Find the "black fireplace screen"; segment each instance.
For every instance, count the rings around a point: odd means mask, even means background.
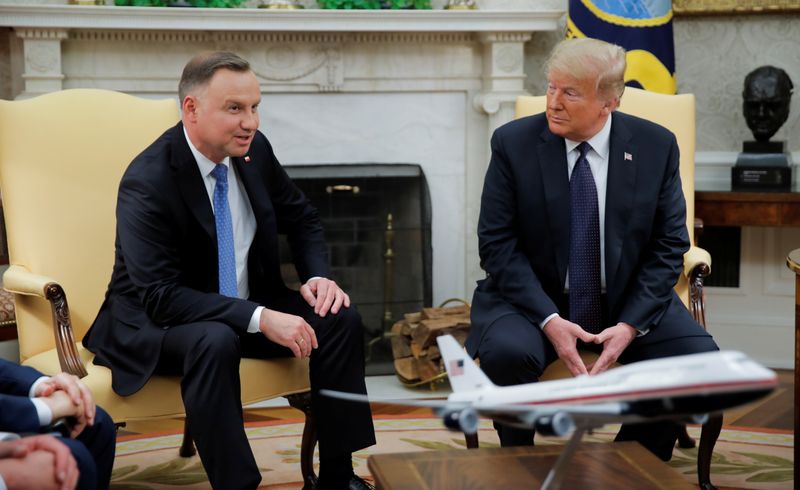
[[[333,279],[350,295],[351,300],[358,308],[364,320],[367,375],[390,374],[394,372],[390,341],[388,335],[391,325],[405,314],[431,305],[432,297],[431,248],[431,211],[430,198],[422,169],[416,164],[331,164],[290,166],[285,170],[319,211],[328,244]],[[282,272],[287,285],[298,289],[299,283],[286,240],[282,236],[281,245]]]

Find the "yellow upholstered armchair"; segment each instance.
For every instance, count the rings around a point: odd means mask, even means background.
[[[110,369],[92,364],[93,354],[79,344],[100,308],[112,270],[114,255],[116,197],[119,182],[128,162],[180,118],[176,100],[149,100],[111,91],[76,88],[21,101],[0,101],[0,180],[9,245],[10,266],[3,276],[4,288],[14,293],[21,362],[49,374],[65,371],[80,376],[117,423],[152,418],[184,416],[178,377],[155,376],[136,394],[121,398],[112,391]],[[312,454],[316,442],[315,427],[310,408],[308,365],[307,360],[285,359],[268,360],[242,359],[240,370],[243,405],[286,395],[291,405],[307,413],[301,461],[304,482],[313,477]],[[186,437],[180,454],[189,456],[195,452],[190,438]]]
[[[710,273],[711,258],[707,251],[695,246],[694,191],[695,119],[695,98],[693,94],[667,95],[627,87],[624,92],[619,111],[650,120],[667,128],[675,134],[680,151],[680,170],[682,185],[687,207],[687,227],[692,246],[684,257],[684,270],[675,288],[696,321],[705,327],[703,281]],[[722,423],[722,415],[714,415],[703,426],[698,457],[698,479],[702,488],[713,488],[710,482],[710,464],[713,448],[719,435]],[[546,96],[524,96],[516,98],[516,118],[544,112],[546,105]],[[541,379],[555,379],[569,376],[569,370],[559,361],[547,368]],[[679,440],[683,447],[695,444],[684,432]],[[586,352],[581,354],[587,363],[596,360],[596,355]]]

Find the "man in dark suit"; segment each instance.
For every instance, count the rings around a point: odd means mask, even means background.
[[[170,129],[133,160],[121,180],[117,208],[116,260],[106,299],[84,343],[96,354],[96,363],[112,368],[114,390],[122,396],[137,392],[152,374],[180,374],[189,429],[214,489],[256,488],[262,478],[244,432],[240,397],[239,358],[310,357],[310,381],[320,449],[320,488],[367,488],[353,473],[350,453],[375,443],[370,408],[318,396],[321,388],[365,394],[362,322],[350,299],[330,278],[326,247],[318,214],[280,166],[266,137],[258,131],[260,86],[248,63],[233,53],[217,52],[197,55],[184,68],[179,87],[183,121]],[[287,234],[297,270],[304,283],[299,292],[288,290],[279,275],[278,233]]]
[[[507,123],[496,131],[491,141],[492,155],[484,185],[478,229],[481,262],[486,274],[473,295],[472,328],[466,344],[469,353],[480,358],[483,370],[500,386],[535,382],[549,363],[560,357],[574,375],[598,374],[617,361],[622,363],[718,349],[712,339],[692,318],[673,290],[683,266],[683,255],[689,248],[684,199],[680,184],[678,147],[674,135],[661,126],[616,111],[624,88],[625,54],[623,48],[592,39],[571,39],[558,44],[545,67],[548,81],[546,112]],[[624,425],[617,440],[637,440],[663,459],[669,460],[680,426],[670,421],[656,424]],[[502,445],[533,444],[533,432],[497,425]],[[599,350],[601,356],[593,365],[584,366],[577,347]]]
[[[91,391],[75,376],[64,373],[49,377],[27,366],[22,366],[0,359],[0,435],[7,433],[2,439],[10,440],[0,452],[0,488],[43,488],[53,485],[57,488],[106,489],[109,485],[114,458],[116,433],[113,422],[103,410],[95,405]],[[52,424],[63,420],[69,422],[64,426],[70,431],[68,437],[32,436],[16,439],[19,434],[47,433],[52,431]]]

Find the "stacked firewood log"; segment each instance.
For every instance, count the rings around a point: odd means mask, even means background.
[[[391,338],[395,369],[400,379],[404,382],[410,384],[425,382],[432,379],[444,371],[438,346],[435,339],[440,335],[451,334],[463,345],[469,332],[470,324],[470,309],[468,305],[461,305],[452,307],[426,308],[421,312],[404,314],[404,319],[394,324],[391,330]]]

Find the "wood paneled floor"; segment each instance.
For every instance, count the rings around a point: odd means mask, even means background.
[[[780,381],[779,387],[769,396],[748,405],[727,411],[724,416],[724,424],[734,426],[768,428],[772,429],[793,430],[794,382],[792,370],[777,370]],[[183,426],[182,419],[168,419],[154,421],[132,422],[120,431],[120,435],[124,435],[154,432],[181,430]],[[302,418],[301,412],[288,407],[282,408],[271,408],[253,409],[245,411],[245,422],[280,420],[293,420]],[[425,408],[396,407],[381,405],[373,407],[373,413],[377,415],[384,414],[412,414],[429,415],[430,411]]]

